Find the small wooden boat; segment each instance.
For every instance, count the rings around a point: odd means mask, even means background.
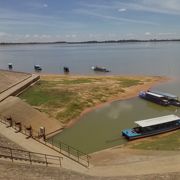
[[[41,71],[42,69],[43,68],[39,65],[34,65],[34,69],[37,71]]]
[[[64,69],[63,67],[64,73],[69,73],[70,72],[68,67],[64,67]]]
[[[138,96],[142,98],[150,101],[161,105],[166,106],[170,105],[170,103],[168,99],[163,95],[158,94],[153,92],[147,91],[142,91],[138,94],[140,95]]]
[[[123,135],[126,139],[131,140],[147,137],[163,133],[179,129],[180,127],[180,117],[177,116],[172,114],[173,115],[169,115],[155,118],[138,121],[135,121],[135,123],[137,126],[133,128],[126,129],[122,131],[122,137]]]
[[[102,72],[111,72],[104,67],[92,66],[92,68],[91,66],[92,70]]]
[[[8,63],[8,66],[9,70],[13,69],[13,64],[12,63]]]

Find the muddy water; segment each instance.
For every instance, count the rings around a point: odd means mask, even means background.
[[[63,73],[63,66],[68,66],[70,69],[70,73],[81,74],[96,74],[91,70],[91,66],[97,65],[106,67],[111,70],[110,74],[132,74],[155,75],[161,75],[176,78],[176,81],[169,82],[158,86],[154,89],[176,94],[180,97],[180,42],[163,42],[159,43],[151,42],[145,43],[134,43],[100,44],[48,45],[37,45],[15,46],[0,46],[0,68],[7,69],[8,63],[13,63],[13,69],[17,71],[34,72],[33,68],[35,64],[41,64],[44,73]],[[54,142],[58,142],[60,140],[87,153],[121,144],[126,142],[121,136],[121,130],[133,126],[135,121],[175,113],[180,115],[180,111],[179,108],[171,107],[163,107],[141,99],[137,97],[130,100],[120,101],[114,102],[101,108],[89,113],[82,117],[80,121],[70,129],[66,129],[61,133],[54,137]]]

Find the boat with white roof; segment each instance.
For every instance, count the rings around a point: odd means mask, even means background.
[[[129,140],[132,140],[147,137],[163,133],[179,129],[180,127],[180,117],[179,117],[175,115],[171,114],[172,115],[168,115],[154,118],[144,120],[136,121],[135,120],[136,127],[133,128],[125,129],[122,131],[122,136],[123,136]]]
[[[166,99],[167,97],[167,99],[171,105],[178,106],[180,107],[180,102],[178,96],[177,96],[173,94],[168,93],[159,91],[152,91],[150,92],[154,93],[164,96]]]
[[[164,95],[149,91],[142,91],[139,93],[139,97],[143,98],[144,99],[148,100],[161,105],[166,106],[170,105],[170,102],[169,101]]]

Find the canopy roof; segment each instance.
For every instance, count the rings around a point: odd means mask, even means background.
[[[147,92],[145,93],[156,97],[163,98],[165,96],[152,92]]]
[[[175,99],[179,98],[177,96],[172,94],[159,91],[152,91],[150,92],[154,93],[165,96],[166,97]]]
[[[180,120],[180,117],[177,116],[172,114],[173,115],[169,115],[155,118],[143,120],[137,121],[134,122],[141,127],[146,127],[156,125],[165,123],[170,122],[171,122],[175,121]]]

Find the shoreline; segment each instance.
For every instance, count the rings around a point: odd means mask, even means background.
[[[147,90],[156,86],[159,84],[172,80],[173,79],[171,79],[167,77],[160,77],[160,79],[150,83],[146,83],[142,85],[136,85],[132,87],[128,88],[126,88],[127,91],[120,96],[111,98],[107,101],[103,103],[96,104],[95,106],[87,108],[81,112],[81,114],[77,117],[73,119],[71,119],[68,123],[64,125],[64,128],[70,128],[74,126],[78,121],[80,121],[83,116],[90,112],[91,112],[108,104],[110,104],[117,101],[121,101],[131,99],[136,97],[138,93],[142,90]],[[61,133],[63,131],[62,129]],[[143,77],[145,77],[144,75]]]

